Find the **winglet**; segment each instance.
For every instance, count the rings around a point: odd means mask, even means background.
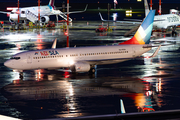
[[[120,103],[121,111],[122,115],[124,113],[126,113],[125,110],[124,106],[123,101],[124,100],[120,99]]]
[[[56,48],[57,38],[56,38],[53,43],[52,48],[53,49],[55,49]]]
[[[159,50],[161,46],[160,44],[159,46],[151,57],[155,57],[158,53]]]
[[[84,10],[84,12],[87,10],[88,4],[87,4]]]
[[[99,13],[100,17],[102,21],[105,21],[102,16],[100,12]]]

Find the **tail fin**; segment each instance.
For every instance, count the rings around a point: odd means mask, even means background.
[[[129,40],[122,43],[119,43],[119,45],[124,44],[149,44],[151,36],[152,28],[153,28],[153,24],[155,12],[155,10],[151,10],[148,15],[144,20],[141,25],[138,29],[134,36]]]
[[[147,0],[144,0],[145,13],[145,16],[147,16],[149,12],[149,8]]]
[[[54,8],[54,1],[56,0],[50,0],[48,5]]]

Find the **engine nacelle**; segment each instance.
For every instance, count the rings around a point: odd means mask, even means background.
[[[70,66],[71,71],[74,72],[88,72],[90,69],[90,65],[87,63],[82,62],[78,62],[74,64],[75,65]]]
[[[48,16],[45,16],[41,17],[41,22],[44,23],[48,23],[49,21],[49,17]]]

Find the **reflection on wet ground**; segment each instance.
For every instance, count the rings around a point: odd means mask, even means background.
[[[0,113],[6,115],[26,119],[36,119],[62,117],[71,117],[91,115],[111,114],[120,113],[120,99],[123,99],[126,111],[127,112],[137,112],[139,108],[145,107],[148,108],[152,108],[157,111],[160,110],[167,110],[178,109],[180,108],[179,99],[179,69],[180,65],[179,58],[179,44],[177,41],[170,46],[163,46],[155,58],[141,58],[132,60],[117,64],[97,66],[97,69],[95,75],[91,76],[86,73],[72,74],[68,70],[62,71],[61,69],[55,70],[39,70],[25,71],[23,80],[19,80],[19,72],[14,72],[10,69],[5,67],[3,63],[13,55],[20,52],[28,50],[41,49],[50,48],[53,40],[57,37],[58,41],[57,47],[66,47],[66,37],[60,29],[56,30],[48,30],[28,31],[28,34],[30,34],[31,38],[21,39],[20,38],[16,39],[2,38],[0,45],[0,72],[1,76],[0,85],[1,90],[0,97]],[[83,31],[71,30],[70,37],[70,46],[79,46],[102,45],[116,43],[122,40],[114,38],[120,38],[122,37],[117,35],[119,31],[114,31],[110,33],[104,33],[105,35],[95,33],[95,31],[89,30]],[[143,55],[151,55],[155,49]],[[1,34],[12,34],[6,31]]]

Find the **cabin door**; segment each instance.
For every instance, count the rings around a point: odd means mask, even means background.
[[[26,55],[27,59],[27,63],[29,64],[33,63],[32,62],[31,54],[29,53],[27,54]]]
[[[132,47],[132,57],[135,58],[136,56],[136,51],[134,47]]]

